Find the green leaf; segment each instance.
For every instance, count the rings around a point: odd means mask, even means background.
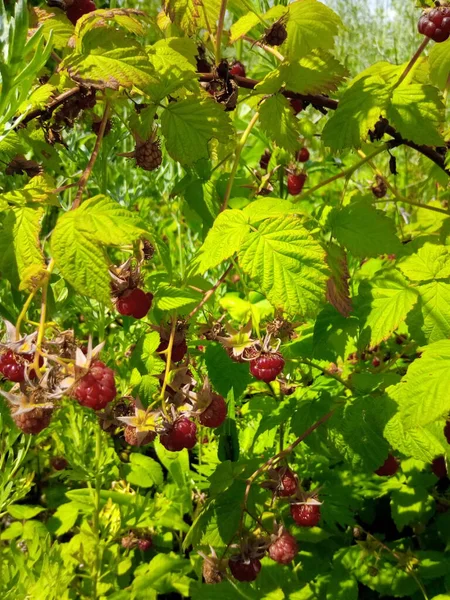
[[[260,125],[270,139],[274,140],[281,147],[289,151],[295,152],[299,147],[297,127],[298,129],[298,122],[291,107],[289,102],[286,97],[279,93],[271,96],[264,101],[260,107]]]
[[[289,5],[287,28],[288,37],[283,47],[286,56],[295,58],[306,55],[312,50],[316,48],[328,49],[334,47],[334,38],[337,34],[340,27],[343,27],[342,21],[335,12],[317,0],[302,0],[299,2],[295,2]]]
[[[430,280],[450,277],[450,254],[447,247],[426,242],[418,250],[414,251],[408,256],[399,260],[397,264],[399,269],[412,281],[426,281]],[[413,246],[414,242],[409,245]]]
[[[448,84],[448,78],[450,71],[450,42],[449,41],[442,43],[434,44],[430,51],[428,59],[429,63],[430,79],[432,83],[438,86],[441,90],[445,90]]]
[[[219,214],[212,227],[209,231],[204,243],[200,249],[199,254],[196,260],[198,263],[197,273],[202,273],[220,264],[225,260],[231,257],[241,246],[246,234],[249,230],[248,218],[243,211],[235,210],[226,210]]]
[[[426,427],[417,427],[407,428],[403,425],[401,412],[397,412],[387,424],[384,430],[384,435],[394,449],[398,450],[407,456],[429,463],[437,456],[445,453],[445,449],[433,433]]]
[[[47,175],[39,175],[29,180],[23,188],[16,189],[0,195],[0,203],[7,203],[17,205],[21,205],[29,203],[45,203],[54,205],[58,205],[57,197],[53,193],[56,187],[53,178]]]
[[[414,487],[409,483],[403,485],[398,489],[392,491],[390,500],[392,517],[399,531],[402,531],[405,526],[426,522],[426,516],[432,514],[434,507],[434,498],[428,494],[427,490],[423,487]]]
[[[155,79],[153,66],[149,60],[144,48],[134,39],[122,31],[110,28],[99,27],[90,30],[84,35],[77,51],[69,55],[61,64],[60,69],[66,69],[72,79],[80,83],[101,89],[106,88],[114,89],[135,87],[141,89],[148,88]]]
[[[201,12],[201,8],[199,4],[196,0],[165,0],[164,7],[164,11],[169,16],[171,21],[177,25],[188,35],[192,35],[196,32],[197,26],[197,22],[200,17]]]
[[[172,102],[167,105],[161,116],[161,130],[166,140],[166,148],[171,157],[184,165],[191,165],[202,158],[209,158],[208,142],[214,138],[222,143],[226,143],[233,133],[229,117],[221,105],[208,98],[203,99],[191,97],[176,102]]]
[[[58,49],[62,49],[66,47],[69,40],[74,35],[74,28],[61,9],[51,8],[44,6],[40,6],[39,9],[32,7],[38,19],[38,23],[42,29],[44,37],[47,41],[51,37],[54,48]]]
[[[198,293],[189,290],[163,285],[158,287],[154,297],[154,301],[155,305],[159,310],[164,311],[178,310],[179,314],[186,314],[201,300],[202,296]]]
[[[450,388],[450,340],[446,339],[431,344],[424,349],[421,358],[415,360],[410,366],[401,383],[394,387],[388,389],[390,396],[399,404],[403,426],[406,430],[415,427],[423,427],[450,412],[450,398],[448,392]]]
[[[334,566],[328,586],[327,591],[326,600],[358,600],[358,585],[356,580],[349,573],[349,572],[340,565],[334,565]]]
[[[356,257],[360,258],[375,257],[384,253],[391,254],[399,253],[402,246],[396,234],[395,222],[363,199],[359,199],[339,210],[335,209],[330,215],[329,223],[333,236]]]
[[[330,268],[331,276],[327,283],[327,299],[343,316],[348,317],[352,311],[352,302],[350,297],[349,282],[350,275],[349,274],[346,252],[342,248],[335,244],[329,244],[327,248],[327,263]]]
[[[25,520],[33,518],[45,510],[42,506],[18,505],[12,504],[8,506],[7,511],[13,518],[20,520]]]
[[[298,217],[288,216],[264,221],[257,231],[250,232],[244,239],[238,254],[241,267],[259,285],[261,290],[275,307],[283,307],[289,314],[315,315],[325,297],[325,289],[328,271],[324,263],[325,255],[321,246],[307,231]]]
[[[418,300],[418,293],[397,270],[393,269],[386,272],[382,272],[371,281],[370,286],[360,286],[360,292],[362,296],[362,306],[358,309],[362,330],[361,335],[362,341],[361,345],[369,344],[372,348],[388,338],[406,318]]]
[[[164,478],[161,465],[153,459],[142,454],[132,453],[130,457],[130,469],[126,476],[127,481],[133,485],[145,488],[162,485]]]
[[[434,342],[450,337],[450,284],[440,281],[434,281],[417,287],[417,291],[420,296],[420,301],[419,306],[421,314],[419,319],[416,311],[411,316],[410,330],[418,338],[422,334],[428,343]]]
[[[402,85],[395,89],[392,95],[390,105],[387,110],[387,116],[390,122],[404,138],[411,140],[418,144],[442,145],[444,141],[438,130],[444,118],[444,106],[437,89],[432,86],[412,83],[408,85]]]
[[[240,18],[231,26],[230,33],[230,43],[232,44],[245,35],[254,27],[260,22],[258,15],[254,12],[249,12]]]
[[[78,518],[80,511],[80,504],[76,502],[68,502],[59,506],[47,523],[47,527],[52,534],[59,536],[71,530],[74,526]]]
[[[298,205],[291,203],[290,201],[279,198],[269,197],[271,198],[264,198],[253,201],[244,208],[242,212],[247,218],[250,225],[255,225],[264,220],[270,218],[278,217],[284,215],[298,213],[299,211]]]
[[[249,372],[249,366],[245,363],[237,363],[231,360],[224,348],[218,344],[212,344],[207,346],[205,354],[205,360],[209,378],[214,389],[221,395],[226,397],[232,388],[236,399],[242,395],[251,379]]]

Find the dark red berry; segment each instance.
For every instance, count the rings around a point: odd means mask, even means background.
[[[74,392],[74,395],[81,405],[89,407],[94,410],[98,410],[102,409],[116,397],[116,390],[114,378],[114,372],[101,361],[94,361],[91,366],[90,371],[79,380]]]
[[[19,384],[25,380],[25,363],[30,363],[34,361],[34,353],[17,354],[10,350],[8,350],[0,355],[0,373],[8,380]],[[36,373],[34,369],[29,370],[29,377],[32,379],[36,377]],[[39,356],[39,367],[43,366],[44,360],[42,356]]]
[[[180,343],[173,344],[172,349],[171,358],[172,362],[178,362],[182,360],[186,354],[188,349],[186,341],[185,339],[178,342]],[[161,341],[156,351],[160,353],[164,352],[168,348],[169,344],[169,340],[161,340]],[[161,354],[161,359],[166,360],[167,358],[167,354]]]
[[[397,472],[399,467],[399,463],[398,459],[391,454],[389,454],[383,465],[376,470],[375,473],[380,476],[393,476]]]
[[[447,468],[445,458],[444,456],[438,456],[433,460],[431,465],[431,469],[435,476],[441,479],[445,478],[447,475]]]
[[[149,550],[151,548],[152,544],[152,540],[149,538],[138,539],[138,548],[142,551],[144,552]]]
[[[283,370],[285,362],[281,354],[277,352],[270,352],[268,353],[264,353],[250,361],[250,372],[254,377],[267,383],[274,381]]]
[[[189,449],[193,448],[197,440],[196,433],[197,429],[195,423],[186,417],[180,417],[171,426],[166,433],[161,434],[160,439],[161,444],[169,451],[179,451],[183,449]]]
[[[147,293],[139,288],[134,288],[123,293],[118,299],[116,303],[116,307],[119,313],[125,316],[132,316],[135,318],[140,319],[146,316],[150,309],[152,304],[153,296],[151,293]]]
[[[450,34],[450,7],[437,7],[423,13],[418,22],[418,31],[424,35],[439,43],[448,39]]]
[[[309,150],[305,147],[302,147],[297,153],[296,158],[298,162],[306,162],[309,160],[310,156]]]
[[[63,470],[67,468],[68,464],[67,460],[65,458],[61,457],[52,457],[50,461],[50,463],[53,469],[57,471]]]
[[[381,361],[378,357],[374,357],[372,360],[372,366],[376,368],[380,366],[381,362]]]
[[[290,100],[290,104],[295,114],[296,115],[302,111],[304,107],[303,105],[303,101],[302,100],[293,98],[293,99]]]
[[[261,569],[261,563],[258,558],[249,559],[251,558],[245,559],[241,554],[229,557],[229,567],[232,574],[235,579],[242,582],[250,582],[256,579]]]
[[[232,75],[236,75],[242,77],[246,77],[246,72],[245,67],[242,62],[238,61],[235,61],[231,66],[228,72]]]
[[[298,195],[302,190],[306,181],[307,177],[306,173],[300,173],[298,174],[292,173],[288,175],[287,182],[287,187],[289,194],[294,195]]]
[[[450,443],[450,420],[447,420],[444,429],[444,436],[445,436],[448,443],[449,445]]]
[[[270,151],[267,148],[262,155],[259,162],[259,165],[261,169],[266,170],[268,169],[269,162],[272,155]]]
[[[303,527],[312,527],[316,526],[319,522],[321,517],[320,505],[309,503],[304,504],[291,504],[290,509],[291,515],[297,524]]]
[[[12,415],[13,420],[19,429],[28,434],[38,434],[50,424],[51,418],[54,410],[47,408],[42,408],[38,407],[23,413],[17,416]]]
[[[277,495],[281,497],[287,497],[291,496],[295,494],[297,490],[297,479],[294,473],[287,467],[279,467],[275,470],[280,474],[280,480],[279,485],[276,490]]]
[[[200,423],[204,426],[208,427],[213,428],[219,427],[224,421],[227,415],[227,405],[223,397],[217,394],[212,394],[212,399],[210,403],[206,409],[200,414],[198,419]]]
[[[282,564],[289,564],[294,559],[298,552],[298,547],[296,539],[287,531],[285,531],[268,547],[268,553],[271,559]]]
[[[69,20],[75,25],[78,19],[84,15],[88,13],[96,10],[96,6],[92,0],[73,0],[73,2],[66,10],[66,14]]]

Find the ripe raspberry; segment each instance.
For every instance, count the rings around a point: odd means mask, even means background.
[[[201,424],[207,427],[214,428],[219,427],[224,421],[227,415],[227,405],[223,397],[217,394],[212,394],[212,398],[211,402],[207,408],[200,414],[198,419]]]
[[[301,112],[304,108],[302,100],[293,98],[290,101],[291,106],[294,111],[295,116],[296,115]]]
[[[374,357],[372,360],[372,366],[375,368],[379,367],[381,363],[381,361],[378,357]]]
[[[51,466],[54,470],[59,471],[66,469],[68,465],[68,463],[66,459],[62,457],[52,457],[50,461]]]
[[[450,420],[447,420],[444,429],[444,436],[445,436],[448,443],[449,445],[450,443]]]
[[[89,407],[94,410],[98,410],[102,409],[116,397],[116,390],[114,378],[114,372],[101,361],[94,361],[91,366],[90,371],[80,379],[74,392],[74,395],[81,405]]]
[[[298,546],[295,538],[287,531],[283,531],[275,541],[269,546],[268,551],[269,556],[275,561],[281,564],[289,564],[294,558],[298,552]]]
[[[52,417],[53,410],[48,408],[43,408],[37,407],[29,411],[22,413],[18,416],[12,415],[13,420],[19,429],[28,434],[38,434],[49,425]]]
[[[140,319],[146,316],[150,309],[152,304],[153,296],[151,293],[147,293],[138,288],[135,288],[130,290],[126,290],[118,299],[116,303],[116,307],[119,313],[126,316],[132,316],[137,319]]]
[[[287,31],[285,26],[282,20],[277,20],[270,28],[266,29],[265,34],[263,39],[265,43],[271,46],[280,46],[286,40],[287,36]]]
[[[267,383],[274,381],[283,370],[285,362],[281,354],[277,352],[270,352],[262,354],[258,357],[250,361],[250,372],[254,377]]]
[[[162,154],[159,140],[153,142],[151,141],[137,143],[135,149],[135,158],[137,166],[138,166],[145,170],[150,171],[156,170],[162,164]]]
[[[10,349],[0,356],[0,371],[5,378],[13,382],[23,382],[25,378],[25,367],[24,363],[19,362],[16,355]]]
[[[92,0],[73,0],[73,3],[67,7],[66,11],[66,15],[73,25],[75,25],[78,19],[84,15],[88,13],[96,10],[96,6]]]
[[[289,194],[294,195],[298,195],[302,190],[306,181],[307,177],[308,176],[304,173],[295,174],[297,173],[292,173],[288,175],[287,182],[287,187]]]
[[[264,170],[267,170],[272,155],[270,151],[266,148],[264,152],[261,157],[259,163],[260,168]]]
[[[144,538],[142,538],[138,540],[138,548],[143,552],[148,551],[152,546],[152,539],[148,537]]]
[[[310,156],[309,150],[305,147],[302,147],[297,153],[296,158],[298,162],[306,162],[309,160]]]
[[[241,554],[230,557],[229,562],[229,567],[232,574],[235,579],[242,582],[250,582],[256,579],[261,569],[261,564],[260,560],[256,558],[250,559],[251,558],[245,559]]]
[[[230,75],[236,75],[242,77],[246,77],[246,72],[245,67],[242,62],[238,61],[234,61],[229,70]]]
[[[173,362],[179,362],[183,359],[186,354],[188,349],[187,344],[185,338],[175,345],[174,343],[172,347],[171,360]],[[169,340],[161,340],[161,341],[156,351],[157,352],[161,353],[168,349],[169,344]],[[166,361],[167,357],[167,354],[161,354],[161,358]]]
[[[297,490],[297,480],[295,474],[287,467],[278,467],[276,470],[280,477],[280,482],[278,487],[276,490],[277,495],[281,497],[287,497],[291,496],[295,494]]]
[[[169,451],[179,451],[185,448],[189,449],[193,448],[197,441],[196,432],[197,431],[196,424],[192,421],[185,417],[179,417],[173,424],[167,433],[162,434],[160,437],[161,444]]]
[[[450,7],[437,7],[427,11],[425,11],[420,18],[418,24],[418,32],[432,39],[436,42],[442,42],[448,39],[450,34]]]
[[[447,469],[446,462],[444,456],[438,456],[433,460],[431,465],[431,469],[435,476],[439,478],[440,479],[447,477]]]
[[[290,509],[291,515],[297,524],[303,527],[312,527],[316,526],[319,522],[321,517],[320,505],[309,503],[304,504],[291,504]]]
[[[132,446],[141,446],[146,445],[152,442],[156,437],[156,432],[152,431],[148,431],[143,439],[139,439],[137,433],[138,433],[136,427],[130,426],[126,426],[124,432],[124,438],[127,443]]]
[[[375,473],[380,476],[394,476],[397,471],[399,467],[399,461],[391,454],[389,454],[383,465],[376,470]]]

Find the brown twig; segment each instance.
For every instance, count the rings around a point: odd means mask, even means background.
[[[219,279],[214,285],[211,289],[205,292],[203,297],[199,304],[194,308],[188,316],[186,320],[190,320],[204,305],[215,292],[219,286],[223,283],[225,279],[231,270],[233,265],[230,265]]]
[[[75,87],[64,92],[58,96],[43,109],[36,109],[28,113],[20,123],[18,126],[21,126],[26,123],[45,114],[50,116],[56,109],[58,107],[66,101],[66,100],[80,92],[80,87]]]
[[[78,183],[78,191],[72,206],[72,210],[76,209],[81,203],[83,192],[91,173],[99,153],[101,144],[104,134],[109,114],[109,104],[106,102],[102,119],[94,148],[88,164]]]

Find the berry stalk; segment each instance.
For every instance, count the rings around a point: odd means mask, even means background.
[[[167,409],[165,405],[165,393],[168,383],[169,375],[171,368],[171,359],[177,322],[177,317],[175,313],[173,316],[170,335],[167,350],[167,357],[163,383],[162,385],[160,397],[163,411],[167,417]]]
[[[214,285],[211,289],[205,292],[203,297],[199,304],[195,307],[188,316],[186,320],[190,320],[204,305],[210,298],[224,281],[230,272],[233,265],[229,265],[229,266],[219,279]]]
[[[392,90],[393,91],[401,85],[401,84],[410,72],[421,55],[429,42],[432,38],[426,37],[421,44],[411,59],[395,85]]]
[[[39,359],[42,354],[41,350],[43,341],[44,339],[46,323],[47,299],[48,286],[49,284],[51,274],[55,266],[55,262],[52,257],[47,267],[47,276],[42,286],[41,312],[36,344],[35,356],[33,366],[34,369],[37,375],[41,368]]]
[[[216,35],[215,53],[216,65],[219,65],[221,58],[221,40],[224,26],[224,22],[227,5],[227,0],[221,0],[221,3],[218,23]]]

